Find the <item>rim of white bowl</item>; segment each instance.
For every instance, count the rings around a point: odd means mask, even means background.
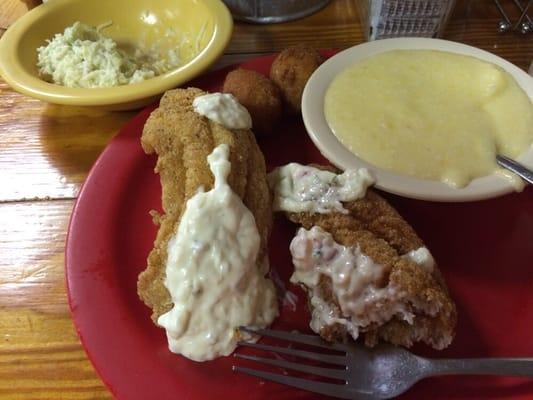
[[[342,169],[359,168],[364,167],[369,169],[376,180],[375,186],[384,191],[411,198],[445,202],[461,202],[488,199],[515,191],[515,189],[509,181],[495,174],[474,179],[470,184],[463,188],[457,189],[439,181],[426,180],[399,174],[379,168],[357,157],[338,140],[327,123],[324,112],[324,102],[325,94],[333,79],[347,67],[366,58],[385,52],[395,50],[436,50],[471,56],[496,65],[502,68],[511,75],[525,92],[533,103],[533,78],[520,68],[504,59],[484,50],[456,42],[439,39],[421,38],[391,38],[360,44],[342,51],[325,61],[311,76],[305,87],[302,98],[302,113],[305,126],[310,137],[323,155],[333,164]],[[533,145],[516,160],[533,169]]]

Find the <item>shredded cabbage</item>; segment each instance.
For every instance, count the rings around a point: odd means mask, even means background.
[[[37,48],[39,73],[45,80],[68,87],[93,88],[118,86],[142,81],[154,77],[182,64],[179,55],[173,50],[168,51],[166,59],[162,59],[156,55],[144,53],[138,49],[133,56],[118,48],[117,43],[110,38],[104,36],[98,31],[109,24],[101,25],[98,29],[76,21],[72,26],[66,28],[63,33],[56,34],[52,40],[48,40],[48,45]]]

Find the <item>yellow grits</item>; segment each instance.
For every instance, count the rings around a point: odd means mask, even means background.
[[[515,158],[530,148],[533,138],[533,105],[528,96],[507,72],[497,66],[472,57],[444,52],[424,50],[399,50],[384,53],[362,60],[347,68],[334,79],[327,91],[325,99],[325,113],[327,121],[336,136],[345,146],[362,159],[381,168],[416,177],[442,181],[454,187],[465,187],[472,179],[490,174],[498,170],[494,155],[500,154]]]

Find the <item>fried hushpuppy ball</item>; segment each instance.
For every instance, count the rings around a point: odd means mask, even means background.
[[[233,94],[237,99],[249,112],[252,118],[253,131],[258,134],[266,134],[271,133],[273,128],[279,120],[282,114],[282,102],[279,88],[265,76],[255,71],[243,69],[239,68],[228,73],[223,84],[223,92]]]
[[[320,65],[323,61],[323,57],[314,48],[307,46],[300,45],[287,48],[280,52],[272,64],[270,72],[270,79],[280,88],[283,99],[287,106],[289,114],[298,114],[301,110],[301,103],[303,90],[310,76]]]

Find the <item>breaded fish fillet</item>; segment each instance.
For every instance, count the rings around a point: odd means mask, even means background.
[[[366,197],[342,204],[348,213],[331,212],[322,214],[306,212],[296,213],[286,213],[289,219],[309,230],[316,226],[329,233],[338,244],[348,247],[359,247],[360,251],[385,268],[386,274],[377,288],[393,288],[399,295],[394,300],[390,298],[375,299],[371,297],[365,306],[364,311],[357,319],[365,320],[370,315],[385,315],[390,311],[394,316],[389,320],[360,327],[359,332],[364,334],[365,343],[371,347],[381,340],[409,347],[415,342],[421,341],[437,349],[441,349],[449,345],[453,339],[457,316],[455,306],[449,295],[443,279],[436,265],[429,271],[408,258],[406,254],[421,248],[424,244],[409,224],[382,198],[372,190],[367,190]],[[345,318],[354,318],[343,315],[338,299],[333,290],[331,278],[321,274],[317,288],[304,287],[310,296],[318,294],[326,303],[332,314]],[[319,334],[329,341],[344,341],[349,334],[346,325],[339,323],[322,325]],[[398,308],[399,304],[407,313],[399,314],[394,311]],[[412,313],[411,320],[401,317]],[[314,307],[310,304],[311,312]]]
[[[261,239],[261,245],[257,259],[258,265],[266,254],[266,246],[272,223],[271,196],[266,179],[266,174],[264,158],[250,130],[229,130],[196,113],[192,105],[194,98],[207,93],[195,88],[170,90],[161,99],[159,108],[152,112],[145,125],[141,139],[143,150],[148,154],[156,153],[158,158],[155,170],[160,176],[162,191],[162,202],[163,214],[152,213],[154,221],[159,227],[153,248],[148,257],[146,269],[138,277],[138,293],[143,302],[153,310],[152,319],[157,323],[157,318],[172,308],[172,300],[164,284],[168,242],[178,226],[187,200],[196,194],[199,188],[203,187],[206,191],[212,188],[214,179],[207,162],[207,158],[214,148],[223,143],[229,145],[230,153],[231,171],[228,179],[229,185],[253,214]]]

